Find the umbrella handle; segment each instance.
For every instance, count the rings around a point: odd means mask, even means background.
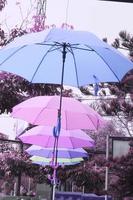
[[[55,137],[59,137],[60,132],[61,128],[61,117],[58,117],[57,124],[57,126],[54,126],[53,129],[53,136]]]

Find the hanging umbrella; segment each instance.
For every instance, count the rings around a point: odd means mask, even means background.
[[[63,148],[58,148],[58,158],[73,158],[88,157],[88,154],[84,149],[80,148],[75,149]],[[48,158],[52,158],[53,156],[53,148],[44,148],[40,146],[34,145],[33,145],[27,149],[26,150],[27,153],[33,156],[35,155],[36,156],[44,157]]]
[[[7,71],[21,76],[34,83],[43,83],[62,84],[75,86],[77,87],[86,85],[90,83],[95,83],[95,77],[97,77],[100,82],[116,82],[120,81],[123,77],[129,70],[133,69],[133,63],[130,61],[116,49],[106,43],[102,41],[93,34],[89,32],[85,31],[63,30],[65,29],[51,28],[53,29],[46,30],[36,33],[27,34],[21,37],[18,37],[12,42],[0,50],[0,70]]]
[[[17,105],[13,108],[12,115],[13,117],[20,118],[32,124],[39,125],[54,126],[57,124],[58,112],[60,105],[60,97],[58,96],[38,96],[29,99]],[[83,129],[96,130],[105,124],[105,122],[101,116],[95,111],[90,107],[84,104],[73,98],[67,97],[63,97],[62,99],[61,120],[61,128],[68,130],[73,129]]]
[[[27,131],[18,138],[24,143],[33,144],[41,146],[41,147],[50,148],[54,146],[55,139],[53,135],[53,129],[52,127],[44,126],[37,126]],[[89,147],[93,147],[94,145],[94,140],[82,130],[65,130],[61,129],[60,136],[58,140],[58,147],[61,148],[72,148],[70,149],[76,148]]]
[[[58,166],[63,165],[64,166],[65,164],[65,166],[69,165],[70,166],[71,165],[75,165],[80,163],[82,161],[78,161],[70,162],[72,161],[68,162],[60,162],[62,161],[58,162]],[[33,164],[36,164],[44,166],[49,166],[50,164],[50,160],[46,161],[32,161]]]
[[[66,164],[70,163],[68,164],[78,163],[82,161],[84,161],[84,159],[82,158],[75,158],[69,159],[71,158],[58,158],[57,161],[58,164]],[[38,156],[33,156],[29,158],[31,159],[30,160],[35,163],[35,162],[39,162],[43,164],[44,163],[49,163],[50,166],[51,160],[52,159]]]

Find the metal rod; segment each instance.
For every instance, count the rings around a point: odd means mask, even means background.
[[[107,195],[108,189],[108,176],[109,170],[108,166],[106,166],[105,171],[105,190],[106,194],[105,195],[105,200],[109,199],[108,198],[108,193]],[[107,133],[106,140],[106,161],[108,165],[109,153],[109,136]]]
[[[53,187],[52,196],[52,200],[55,200],[55,196],[56,186],[56,166],[54,166],[53,179]]]
[[[54,151],[53,159],[54,163],[53,181],[53,189],[52,200],[55,200],[56,182],[57,181],[56,179],[56,174],[57,168],[58,162],[57,164],[58,158],[58,142],[60,131],[61,121],[61,117],[62,101],[63,88],[64,76],[64,71],[65,63],[66,55],[67,51],[66,50],[67,44],[65,43],[63,43],[62,48],[63,46],[62,57],[63,60],[62,69],[61,82],[60,89],[61,87],[60,96],[59,108],[58,112],[57,127],[57,134],[55,138]]]
[[[60,89],[61,87],[60,96],[60,104],[58,113],[58,117],[61,117],[61,113],[62,103],[62,99],[63,89],[64,75],[65,62],[66,56],[67,50],[66,52],[67,44],[65,43],[63,43],[62,59],[63,60],[62,69],[61,82],[61,84]]]

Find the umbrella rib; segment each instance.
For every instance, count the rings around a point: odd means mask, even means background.
[[[90,119],[89,115],[87,115],[90,120],[94,126],[97,131],[98,129],[98,124],[96,127],[95,124],[91,118]]]
[[[78,72],[77,68],[75,56],[72,48],[70,44],[70,48],[71,49],[67,48],[70,53],[72,54],[75,68],[76,75],[77,85],[79,89],[79,82],[78,78],[78,74],[77,70]]]
[[[66,112],[68,111],[63,112],[65,113],[66,123],[66,131],[67,129],[67,116]]]
[[[0,65],[4,64],[4,63],[17,53],[22,49],[26,47],[28,45],[23,45],[25,46],[22,46],[9,55],[5,60],[0,63]]]
[[[67,48],[69,48],[71,46],[72,49],[84,50],[89,51],[94,51],[91,47],[89,50],[87,45],[86,47],[88,48],[79,47],[77,46],[81,44],[72,44],[66,43]],[[52,46],[52,44],[44,43],[36,43],[36,45],[41,45],[44,46],[42,45],[47,46]],[[55,42],[55,46],[58,47],[62,48],[63,46],[63,44],[61,43]]]
[[[47,54],[53,50],[53,51],[57,49],[52,50],[54,49],[53,48],[56,46],[54,45],[52,46],[50,46],[52,47],[48,49],[48,50],[43,56],[36,69],[31,79],[31,83],[32,82],[34,78],[40,67],[43,61],[47,55]]]
[[[72,149],[76,149],[75,148],[72,138],[74,137],[70,136],[70,138],[69,138],[71,142],[72,145]]]
[[[45,46],[50,46],[51,48],[55,46],[57,48],[55,48],[51,50],[48,51],[50,52],[61,49],[62,48],[61,44],[60,46],[55,44],[54,45],[50,44],[46,44],[36,43],[36,45]]]
[[[78,47],[74,46],[76,47],[73,46],[72,48],[72,45],[70,45],[72,49],[74,49],[86,51],[96,51],[92,49],[87,49],[90,47],[84,48]]]
[[[38,115],[36,115],[36,117],[34,119],[32,124],[36,124],[36,121],[39,117],[46,107],[43,107],[43,108],[39,110]]]
[[[103,57],[104,56],[102,56],[94,49],[92,49],[103,61],[112,72],[118,81],[119,83],[120,81],[118,77],[115,73],[111,68],[107,62]],[[87,44],[86,46],[89,48],[90,48]],[[109,50],[111,49],[107,48],[105,48]]]

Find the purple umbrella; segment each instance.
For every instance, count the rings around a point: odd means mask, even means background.
[[[84,149],[80,148],[75,149],[63,148],[58,148],[58,158],[73,158],[88,157],[88,154]],[[48,158],[52,158],[53,156],[53,148],[44,148],[40,146],[34,145],[33,145],[27,149],[26,150],[27,153],[33,156],[36,155],[34,156],[38,156]]]

